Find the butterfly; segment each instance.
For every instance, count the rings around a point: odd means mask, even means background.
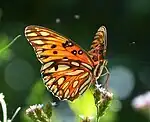
[[[40,61],[42,65],[41,69],[41,73],[43,81],[48,90],[53,93],[53,95],[57,97],[61,100],[67,100],[72,101],[76,99],[81,95],[88,89],[91,84],[96,82],[98,78],[102,75],[102,70],[106,67],[107,63],[108,62],[104,59],[105,53],[106,55],[107,39],[107,32],[105,27],[101,26],[98,30],[94,38],[94,41],[92,42],[91,49],[87,52],[84,50],[82,48],[69,38],[66,37],[50,29],[44,27],[32,25],[31,26],[27,26],[25,29],[25,35],[28,41],[31,45],[33,48],[39,61]]]

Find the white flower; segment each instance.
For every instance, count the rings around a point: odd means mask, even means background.
[[[43,105],[44,104],[36,104],[31,106],[26,110],[26,114],[27,114],[34,112],[36,109],[40,109],[38,110],[42,109]]]

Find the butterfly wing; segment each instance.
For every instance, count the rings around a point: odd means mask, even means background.
[[[62,100],[67,99],[72,101],[85,91],[89,86],[93,77],[92,73],[94,65],[93,62],[87,53],[71,40],[49,29],[39,26],[29,26],[25,28],[25,35],[27,39],[34,49],[35,52],[38,59],[42,64],[41,72],[42,76],[42,77],[47,88],[56,96]]]
[[[105,54],[106,56],[107,41],[107,31],[105,27],[103,26],[101,26],[98,30],[94,37],[94,41],[92,43],[91,48],[88,52],[88,53],[91,57],[92,60],[93,58],[94,65],[97,65],[100,61],[104,60]]]
[[[45,84],[48,89],[56,96],[62,100],[64,99],[68,99],[68,100],[72,101],[77,98],[80,94],[84,93],[85,90],[90,86],[92,79],[93,75],[92,75],[90,70],[84,66],[79,63],[79,62],[72,61],[67,60],[69,61],[64,62],[66,61],[53,62],[47,63],[46,64],[42,66],[41,71],[43,78]]]
[[[96,81],[95,79],[96,83],[98,78],[99,79],[100,76],[105,76],[106,74],[107,78],[105,84],[108,84],[109,72],[107,68],[107,60],[105,60],[106,51],[107,45],[107,30],[105,26],[101,26],[96,33],[94,37],[94,41],[92,43],[91,48],[88,52],[88,53],[93,61],[94,63],[95,68],[94,69],[94,73],[93,73],[95,77]],[[104,70],[106,70],[106,73],[103,73]]]

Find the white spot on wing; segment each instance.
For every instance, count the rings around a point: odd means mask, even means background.
[[[37,48],[36,51],[42,51],[44,49],[40,48]]]
[[[58,69],[56,71],[54,67],[49,70],[49,73],[53,73],[54,72],[66,70],[70,68],[70,66],[66,65],[58,65]]]
[[[48,81],[50,78],[50,76],[44,76],[43,79],[44,83],[48,82]]]
[[[71,62],[72,65],[79,66],[79,63],[75,62]]]
[[[57,88],[56,86],[55,89],[54,88],[53,93],[56,93],[58,89]]]
[[[61,85],[65,79],[66,78],[63,77],[59,78],[57,82],[58,82],[58,85]]]
[[[76,95],[77,93],[79,89],[80,88],[76,88],[75,93]]]
[[[39,55],[44,51],[37,51],[37,53],[36,51],[37,55]]]
[[[88,85],[84,87],[79,93],[80,95],[83,94],[88,87]]]
[[[66,70],[70,68],[70,66],[66,65],[58,65],[58,67],[57,71],[61,71]]]
[[[33,32],[33,33],[26,34],[26,36],[37,36],[37,34]]]
[[[55,78],[53,78],[49,80],[46,84],[47,86],[51,86],[52,84],[55,80]]]
[[[76,70],[73,72],[69,72],[65,74],[67,75],[77,75],[85,71],[83,70]]]
[[[37,30],[35,31],[40,31],[40,29],[38,28],[34,28]]]
[[[25,33],[27,33],[31,32],[31,30],[26,30]]]
[[[74,97],[75,93],[74,95],[74,91],[71,95],[71,97]]]
[[[65,93],[64,98],[68,98],[67,97],[69,93],[69,89],[67,89],[67,91]]]
[[[50,73],[56,72],[54,67],[50,69],[49,72]]]
[[[56,96],[59,96],[59,90],[56,94]]]
[[[39,44],[43,44],[45,43],[41,40],[35,40],[33,41],[31,42],[33,43],[38,44],[41,45]]]
[[[88,76],[89,73],[87,72],[83,74],[80,78],[86,78],[84,77]]]
[[[61,89],[59,92],[59,96],[60,94],[62,98],[63,91]]]
[[[60,90],[56,92],[57,93],[53,95],[56,95],[59,99],[62,98],[63,91],[61,90]]]
[[[78,85],[78,81],[74,81],[73,84],[73,88],[74,88]]]
[[[61,59],[64,61],[68,61],[68,59]]]
[[[89,86],[86,84],[90,84],[91,80],[91,76],[89,76],[89,77],[82,85],[79,90],[80,92],[86,85]]]
[[[62,89],[65,89],[69,84],[69,82],[66,82],[63,87]]]
[[[48,36],[50,34],[47,32],[41,32],[39,33],[43,36]]]
[[[56,85],[52,85],[51,90],[52,91],[56,89],[58,87]]]
[[[54,62],[47,62],[49,63],[44,64],[41,69],[42,70],[44,70],[51,66]]]
[[[92,67],[89,65],[85,63],[81,63],[81,64],[91,70],[92,70]]]
[[[67,99],[70,98],[70,94],[69,96],[68,94]]]

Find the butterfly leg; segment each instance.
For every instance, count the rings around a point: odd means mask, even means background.
[[[107,67],[105,66],[104,68],[106,72],[99,77],[103,77],[106,76],[106,80],[104,84],[105,87],[108,88],[109,81],[110,73]]]
[[[107,65],[108,61],[107,60],[103,60],[103,62],[100,66],[100,70],[99,75],[101,77],[105,77],[106,75],[106,79],[104,83],[104,86],[107,90],[108,86],[109,82],[108,82],[110,74],[109,69],[108,71]],[[95,83],[98,85],[99,84],[97,80],[96,81]]]
[[[105,65],[104,69],[107,71],[105,73],[101,74],[100,78],[101,77],[105,76],[109,74],[110,74],[110,73],[107,67]]]
[[[95,69],[96,69],[94,74],[95,74],[95,76],[98,76],[96,77],[95,82],[96,84],[99,84],[98,81],[97,81],[99,78],[105,76],[107,74],[108,70],[106,70],[106,73],[103,74],[104,69],[108,69],[106,67],[107,66],[107,60],[104,60],[100,62],[99,63]],[[101,68],[98,70],[99,67]],[[98,73],[97,73],[98,72]],[[97,75],[98,74],[98,75]]]
[[[106,75],[106,80],[104,84],[105,88],[108,88],[109,82],[110,72],[108,72],[106,73],[107,77]]]

